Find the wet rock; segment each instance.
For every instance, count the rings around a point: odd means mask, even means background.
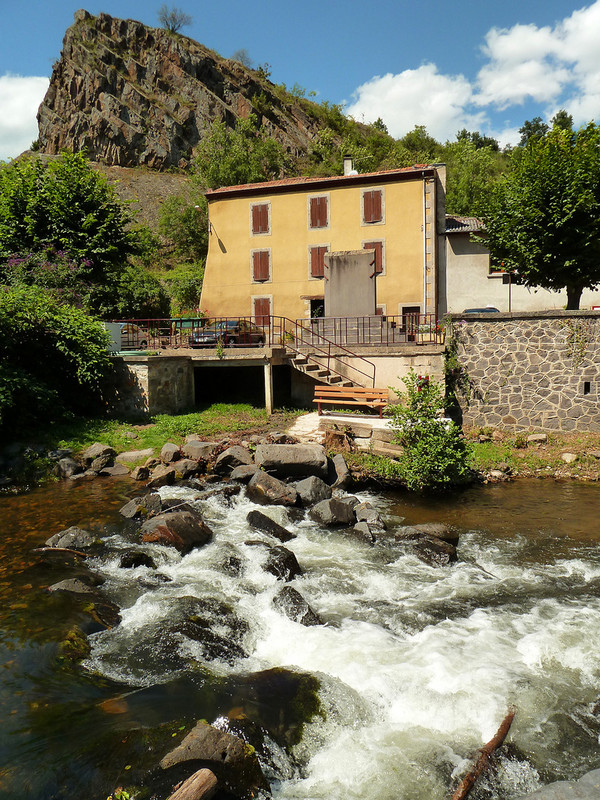
[[[251,453],[246,449],[238,445],[235,445],[228,448],[219,455],[215,463],[214,472],[220,475],[229,475],[234,468],[244,465],[249,465],[253,463],[253,459]]]
[[[255,528],[271,535],[283,542],[285,542],[295,538],[295,535],[268,516],[257,510],[251,510],[247,516],[247,521]]]
[[[85,580],[81,578],[70,578],[61,581],[48,587],[49,593],[64,592],[77,595],[96,595],[95,587],[91,585]]]
[[[59,660],[74,663],[78,663],[89,655],[92,650],[86,635],[81,628],[74,626],[67,633],[58,644],[57,652]]]
[[[374,530],[381,531],[385,530],[386,526],[380,514],[367,502],[363,502],[358,504],[354,507],[354,511],[357,521],[360,523],[367,523],[370,531]]]
[[[600,796],[600,768],[584,774],[578,781],[561,781],[550,784],[534,792],[518,798],[518,800],[597,800]]]
[[[273,605],[290,619],[306,626],[311,626],[323,624],[321,619],[313,610],[300,593],[294,588],[290,586],[284,586],[273,599]]]
[[[156,514],[162,512],[162,502],[159,493],[149,493],[145,495],[133,498],[118,511],[124,517],[129,519],[143,517],[151,513]]]
[[[415,533],[429,535],[450,543],[457,546],[459,539],[459,535],[457,531],[444,523],[423,523],[410,526],[404,526],[396,531],[398,535],[403,531],[409,534]]]
[[[221,548],[221,558],[217,566],[220,569],[225,573],[234,577],[238,577],[242,574],[244,561],[241,554],[237,548],[229,544],[227,544]]]
[[[327,477],[327,457],[324,447],[320,445],[304,444],[268,444],[257,446],[255,456],[255,463],[264,470],[272,473],[279,477],[315,476],[323,478]]]
[[[207,461],[211,456],[215,448],[215,443],[196,440],[187,441],[182,447],[181,451],[185,457],[200,461]]]
[[[63,593],[72,595],[83,604],[82,608],[88,614],[102,627],[111,628],[119,624],[121,619],[118,606],[105,598],[92,584],[94,577],[91,574],[77,578],[67,579],[47,587],[50,594]]]
[[[246,658],[247,654],[243,648],[230,639],[217,633],[205,626],[202,622],[190,617],[177,627],[177,631],[186,637],[195,641],[200,644],[203,656],[207,661],[218,660],[233,664],[236,660]]]
[[[107,458],[112,461],[116,455],[116,451],[112,448],[106,445],[99,443],[94,443],[83,452],[82,457],[82,462],[84,467],[88,468],[98,459],[102,459]],[[104,464],[105,467],[108,464]]]
[[[120,561],[120,568],[136,568],[141,566],[156,569],[156,564],[153,558],[149,554],[138,551],[132,551],[122,555]]]
[[[429,535],[420,531],[409,528],[405,528],[394,532],[393,537],[396,543],[401,545],[407,549],[412,551],[421,561],[431,566],[446,566],[457,560],[457,551],[454,545],[435,536]]]
[[[136,467],[132,470],[131,475],[132,479],[139,481],[144,481],[148,479],[150,472],[148,468],[142,465]]]
[[[314,506],[309,510],[309,516],[317,522],[326,527],[330,527],[355,524],[356,520],[353,501],[343,500],[335,497],[328,500],[324,500]]]
[[[160,454],[160,460],[165,464],[170,464],[179,460],[180,456],[180,451],[178,446],[171,442],[167,442],[162,446]]]
[[[353,536],[358,539],[372,545],[374,544],[377,538],[374,532],[366,521],[360,521],[352,529]]]
[[[69,549],[82,549],[90,547],[99,541],[97,535],[76,526],[71,526],[50,537],[44,544],[48,547],[53,547]]]
[[[275,576],[279,580],[290,581],[295,577],[302,574],[302,571],[295,555],[292,551],[282,546],[276,546],[269,549],[268,555],[264,565],[264,569]]]
[[[177,479],[184,479],[197,474],[201,471],[204,465],[195,460],[187,458],[176,460],[175,465],[176,475]]]
[[[243,465],[233,469],[230,475],[230,479],[242,483],[248,483],[254,475],[260,469],[254,464],[249,465]]]
[[[178,746],[164,756],[160,762],[160,767],[164,770],[185,766],[185,773],[189,774],[196,765],[207,766],[213,771],[221,783],[238,797],[245,798],[255,797],[259,789],[269,790],[269,786],[262,772],[254,749],[239,738],[201,721],[187,734]]]
[[[68,455],[67,457],[63,457],[58,460],[53,469],[53,474],[57,477],[65,479],[82,472],[84,467]]]
[[[171,485],[175,482],[176,476],[176,470],[173,466],[161,465],[152,470],[151,476],[147,484],[148,488],[159,488],[167,485]]]
[[[296,483],[295,487],[302,505],[306,507],[312,506],[321,501],[332,498],[332,488],[320,478],[316,476],[311,476]]]
[[[238,485],[221,484],[216,487],[199,491],[195,499],[198,500],[205,500],[214,497],[221,497],[226,500],[229,500],[240,493],[241,487]]]
[[[247,492],[249,497],[259,502],[292,506],[296,505],[298,498],[297,492],[293,486],[286,484],[274,477],[264,472],[260,471],[253,476],[248,485]]]
[[[331,460],[333,483],[333,487],[345,489],[352,483],[352,476],[350,471],[342,454],[338,452]]]
[[[142,542],[153,542],[174,547],[182,554],[190,552],[193,548],[201,546],[209,542],[212,538],[212,531],[205,523],[200,513],[195,513],[188,511],[174,511],[166,513],[162,513],[146,521],[141,528]]]

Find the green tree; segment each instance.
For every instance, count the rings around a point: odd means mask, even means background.
[[[105,381],[111,370],[111,363],[107,348],[107,335],[103,325],[80,310],[62,302],[42,287],[34,286],[3,287],[0,293],[0,430],[13,434],[31,423],[56,419],[68,412],[81,413],[101,409]]]
[[[111,314],[115,290],[123,267],[139,248],[138,236],[131,226],[132,218],[123,207],[109,183],[99,172],[93,169],[83,155],[67,153],[46,165],[39,159],[23,160],[0,167],[0,264],[6,264],[11,257],[32,254],[61,253],[77,265],[77,279],[89,286],[86,304],[87,309],[105,316]]]
[[[204,263],[181,264],[162,276],[162,281],[169,295],[171,302],[171,315],[178,316],[186,315],[193,316],[198,314],[204,271]]]
[[[474,145],[476,149],[484,148],[488,148],[497,153],[500,149],[498,140],[494,138],[483,135],[478,131],[470,132],[465,128],[457,133],[457,142],[465,141],[470,142]]]
[[[257,126],[257,119],[253,114],[246,119],[238,119],[234,128],[228,128],[223,122],[215,121],[201,141],[197,149],[194,164],[195,173],[202,186],[213,189],[226,186],[265,181],[277,178],[283,173],[288,163],[283,147],[280,143],[270,136],[266,129]]]
[[[520,281],[529,286],[537,286],[556,291],[564,288],[567,292],[567,309],[578,309],[583,289],[596,287],[600,282],[600,128],[592,123],[575,133],[555,127],[543,137],[532,136],[525,147],[517,149],[512,156],[510,172],[496,187],[483,206],[481,215],[486,227],[485,242],[493,259],[509,272],[518,272]]]
[[[447,165],[447,183],[446,208],[448,213],[462,215],[471,215],[476,214],[495,183],[499,178],[505,158],[490,147],[479,147],[467,138],[459,138],[456,142],[447,144],[444,149],[444,159]]]
[[[190,195],[173,195],[166,200],[161,209],[159,224],[159,232],[172,246],[175,254],[187,261],[196,262],[205,259],[208,247],[208,216],[206,200],[202,194],[194,192]]]
[[[526,120],[523,125],[519,130],[521,137],[519,144],[521,146],[525,146],[531,138],[541,138],[547,134],[549,129],[548,125],[544,123],[541,117],[537,116],[530,120]]]
[[[573,127],[573,118],[565,109],[561,109],[552,117],[551,122],[552,127],[557,127],[564,130],[572,131]]]
[[[177,7],[169,7],[163,3],[158,12],[158,19],[161,26],[172,33],[176,33],[183,27],[191,25],[193,21],[192,17]]]
[[[468,482],[473,478],[470,466],[471,452],[459,426],[444,417],[444,400],[442,386],[426,376],[418,375],[412,369],[408,376],[402,379],[407,391],[400,395],[401,403],[393,406],[391,426],[396,432],[394,440],[404,448],[399,460],[400,478],[410,490],[441,490]]]

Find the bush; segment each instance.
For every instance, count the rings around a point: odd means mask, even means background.
[[[107,335],[103,325],[80,310],[66,304],[40,287],[5,287],[0,287],[0,431],[13,433],[18,429],[41,421],[48,422],[61,417],[67,412],[88,412],[102,407],[104,380],[110,372],[111,364],[107,348]]]
[[[184,264],[175,268],[163,276],[162,281],[171,301],[171,315],[178,315],[197,316],[204,274],[204,264]]]
[[[392,407],[392,427],[397,431],[394,441],[404,448],[399,460],[401,479],[410,490],[439,490],[466,483],[471,480],[472,474],[469,464],[471,457],[470,446],[463,437],[461,428],[449,420],[443,418],[444,410],[443,392],[441,386],[430,380],[428,376],[419,376],[412,370],[403,381],[406,387],[406,394],[400,396],[405,404]]]

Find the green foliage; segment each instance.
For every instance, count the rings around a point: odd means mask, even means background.
[[[488,148],[496,153],[500,150],[498,141],[494,138],[483,135],[478,131],[470,132],[464,127],[456,136],[457,142],[467,142],[472,144],[477,149]]]
[[[511,159],[511,171],[495,188],[483,205],[481,214],[487,233],[484,241],[493,259],[508,272],[518,272],[520,281],[526,285],[537,286],[556,291],[565,288],[567,292],[567,309],[578,309],[582,289],[595,287],[600,281],[600,127],[592,123],[575,133],[555,127],[544,136],[531,136],[526,147],[515,150]]]
[[[48,421],[59,417],[68,411],[87,411],[101,404],[103,383],[110,370],[110,359],[106,349],[107,335],[103,326],[80,310],[62,303],[44,289],[34,286],[5,287],[0,288],[0,428],[10,432],[40,420]]]
[[[128,228],[131,218],[125,211],[108,182],[90,166],[83,154],[65,154],[45,166],[39,158],[0,166],[0,264],[4,264],[13,256],[27,257],[32,253],[61,253],[76,265],[77,279],[89,285],[85,303],[88,310],[106,316],[112,315],[111,296],[114,292],[122,267],[139,248],[138,235]]]
[[[447,168],[447,184],[446,209],[448,213],[462,215],[476,214],[500,176],[504,158],[490,147],[479,147],[467,138],[463,138],[454,143],[447,144],[444,149]]]
[[[234,129],[229,128],[222,122],[214,122],[198,146],[194,163],[194,170],[202,186],[215,189],[219,187],[264,181],[274,179],[282,174],[288,162],[282,145],[269,135],[263,127],[257,127],[257,119],[253,114],[246,119],[238,119]]]
[[[177,267],[162,276],[162,282],[171,301],[170,316],[176,316],[188,314],[197,316],[204,274],[204,263],[200,263],[184,264]]]
[[[526,120],[521,128],[519,128],[519,132],[521,135],[520,146],[525,146],[531,139],[538,138],[543,138],[548,133],[549,129],[548,125],[544,123],[541,117],[537,116],[530,120]]]
[[[206,256],[208,245],[208,216],[206,200],[202,194],[197,193],[195,196],[173,195],[166,200],[161,209],[159,224],[159,231],[164,238],[172,244],[176,255],[191,262],[202,261]]]
[[[564,109],[560,109],[554,116],[551,120],[551,126],[561,128],[559,129],[565,130],[572,131],[573,127],[573,117]]]
[[[410,374],[402,380],[406,387],[406,394],[401,396],[404,404],[393,405],[391,426],[397,432],[394,440],[404,448],[398,460],[401,478],[409,490],[439,490],[466,483],[471,480],[470,459],[470,448],[458,426],[448,420],[443,420],[444,406],[442,387],[425,376],[420,376],[411,370]]]
[[[114,308],[114,317],[119,318],[162,318],[169,317],[170,303],[168,294],[159,279],[142,267],[130,263],[123,270],[118,280],[115,295],[107,297],[107,305],[112,304]]]

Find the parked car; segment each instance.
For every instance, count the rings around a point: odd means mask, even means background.
[[[148,332],[133,323],[119,323],[121,328],[121,349],[146,349],[148,346]]]
[[[496,307],[489,306],[485,306],[487,307],[469,308],[463,310],[462,314],[481,313],[500,313]]]
[[[240,344],[250,346],[254,345],[261,346],[265,341],[265,334],[262,328],[247,320],[241,319],[225,319],[215,321],[191,333],[189,337],[189,347],[214,347],[219,343],[225,346]]]

